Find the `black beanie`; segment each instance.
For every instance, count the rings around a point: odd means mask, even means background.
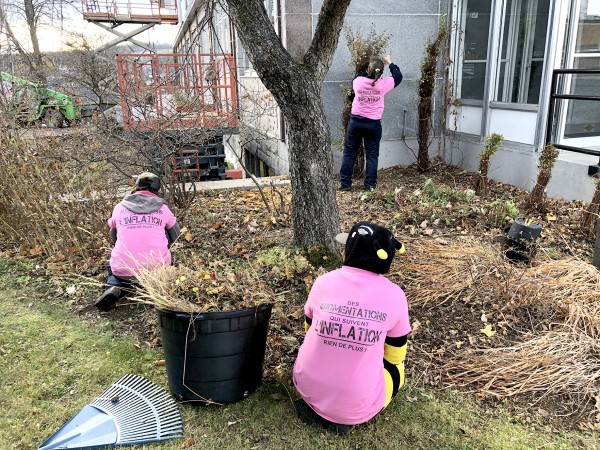
[[[397,249],[400,254],[404,253],[404,248],[403,244],[396,240],[390,230],[372,223],[364,221],[356,224],[352,227],[349,233],[341,233],[336,236],[336,240],[341,243],[345,244],[345,254],[343,265],[357,268],[380,274],[388,272]]]

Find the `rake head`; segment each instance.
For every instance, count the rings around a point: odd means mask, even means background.
[[[125,375],[114,383],[92,402],[87,405],[60,429],[40,446],[37,450],[72,449],[102,449],[108,446],[134,445],[161,441],[183,436],[183,425],[181,415],[172,397],[160,387],[145,378],[134,375]]]

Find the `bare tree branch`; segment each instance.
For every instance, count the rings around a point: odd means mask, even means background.
[[[304,58],[305,63],[308,69],[314,71],[314,77],[320,85],[323,82],[331,64],[334,50],[336,49],[341,29],[343,25],[345,14],[351,0],[325,0],[320,13],[314,35],[311,45]]]

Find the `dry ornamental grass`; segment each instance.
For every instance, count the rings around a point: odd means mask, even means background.
[[[597,341],[600,331],[600,274],[594,266],[577,259],[541,260],[531,267],[517,266],[505,260],[499,250],[489,245],[466,241],[460,246],[421,240],[409,244],[411,256],[403,262],[400,276],[405,286],[410,303],[435,308],[447,302],[471,302],[477,298],[492,301],[507,315],[519,310],[527,313],[534,325],[548,320],[550,324],[544,332],[532,332],[515,337],[515,343],[495,348],[469,348],[464,351],[457,351],[440,367],[447,386],[473,389],[484,395],[507,397],[522,394],[560,395],[580,394],[589,398],[597,393],[600,383],[600,345]]]

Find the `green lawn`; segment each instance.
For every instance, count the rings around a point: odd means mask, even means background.
[[[0,302],[0,449],[35,449],[70,418],[112,383],[126,373],[141,375],[167,388],[165,367],[156,367],[153,361],[162,358],[161,351],[139,349],[132,340],[114,335],[109,318],[101,325],[91,325],[70,314],[60,299],[49,299],[44,287],[28,277],[20,277],[20,283],[15,283],[17,267],[0,258]],[[303,425],[295,416],[289,393],[291,387],[269,380],[256,392],[241,402],[227,406],[199,407],[180,405],[185,424],[185,438],[135,448],[160,449],[181,449],[186,439],[193,438],[194,443],[185,448],[198,449],[479,449],[587,449],[600,448],[594,436],[575,433],[556,433],[514,422],[502,411],[485,412],[458,393],[442,395],[410,388],[410,379],[407,389],[399,394],[391,406],[370,423],[356,428],[348,436],[338,437],[318,428]]]

